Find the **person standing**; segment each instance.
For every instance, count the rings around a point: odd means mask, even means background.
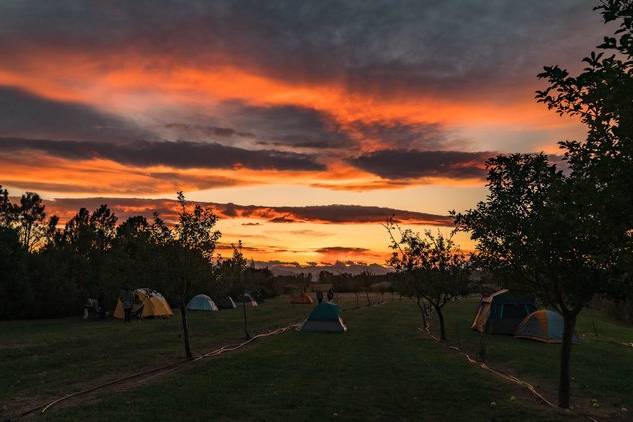
[[[324,299],[323,292],[319,289],[317,289],[316,293],[316,297],[319,304],[323,302],[323,297]]]
[[[125,289],[120,291],[120,299],[122,303],[124,311],[124,322],[130,322],[131,318],[131,314],[134,301],[134,296],[132,291],[128,289]]]
[[[331,286],[327,293],[327,296],[328,302],[333,302],[334,294],[333,288]]]
[[[97,316],[100,320],[101,319],[105,318],[105,295],[103,289],[100,289],[99,292],[97,299]]]

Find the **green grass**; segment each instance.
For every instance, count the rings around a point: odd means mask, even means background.
[[[521,387],[513,386],[472,365],[445,346],[419,335],[420,320],[416,305],[406,299],[389,304],[345,312],[344,317],[350,331],[341,335],[292,333],[266,338],[238,352],[196,363],[194,367],[164,377],[129,392],[103,392],[86,403],[52,409],[46,418],[53,420],[170,420],[185,417],[189,420],[464,420],[561,420],[571,416],[539,405]],[[147,320],[125,324],[119,321],[89,322],[73,319],[0,322],[0,415],[144,368],[154,367],[183,358],[179,316],[168,320]],[[633,349],[616,343],[633,341],[633,327],[621,325],[591,311],[583,311],[577,329],[582,341],[572,352],[573,402],[580,412],[590,411],[600,416],[621,417],[633,414]],[[550,399],[556,400],[559,346],[500,336],[486,336],[486,361],[532,383]],[[189,315],[195,355],[243,338],[241,309]],[[479,354],[481,336],[469,328],[477,303],[467,301],[448,305],[445,311],[449,343],[459,345],[475,357]],[[259,332],[303,319],[313,307],[288,304],[284,297],[248,310],[251,333]],[[340,298],[344,307],[354,304],[354,297]],[[597,398],[602,408],[591,409],[591,398]],[[630,409],[628,414],[621,411],[622,406]]]
[[[24,321],[0,321],[0,411],[17,407],[21,404],[73,391],[87,384],[111,379],[146,368],[182,359],[184,355],[179,314],[177,310],[175,317],[168,319],[134,321],[128,324],[112,319],[105,321],[84,321],[78,318]],[[220,345],[242,339],[243,335],[242,309],[209,313],[189,312],[189,321],[192,348],[195,354],[206,352]],[[258,308],[247,308],[250,332],[255,333],[301,320],[312,307],[304,305],[289,305],[286,297],[267,302]]]
[[[521,392],[486,374],[446,351],[444,347],[416,334],[418,323],[413,307],[392,304],[344,313],[349,330],[346,334],[290,333],[265,339],[250,349],[206,362],[158,382],[130,392],[111,393],[101,401],[52,411],[47,420],[177,420],[298,420],[313,421],[336,420],[414,420],[449,421],[469,419],[475,421],[506,420],[521,421],[565,419],[556,411],[547,409],[522,396]],[[519,395],[519,399],[512,401],[511,395]],[[493,400],[498,405],[490,407]]]
[[[624,407],[629,409],[633,420],[633,348],[618,343],[633,342],[633,327],[612,321],[592,310],[583,310],[579,317],[576,330],[581,342],[572,348],[572,402],[578,407],[591,407],[591,400],[595,398],[603,408],[615,411]],[[483,340],[485,345],[485,361],[491,365],[508,371],[536,385],[555,401],[557,392],[559,365],[560,345],[539,343],[534,341],[515,339],[510,336],[487,335]],[[479,333],[471,330],[467,323],[471,321],[479,302],[470,301],[448,304],[445,309],[447,336],[451,343],[459,345],[474,357],[480,357],[482,337]]]

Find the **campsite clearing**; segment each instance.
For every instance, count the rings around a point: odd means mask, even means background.
[[[238,420],[284,419],[321,420],[413,420],[452,420],[469,413],[471,421],[498,418],[517,420],[573,420],[577,417],[538,404],[523,388],[509,384],[466,362],[459,354],[419,333],[420,320],[416,305],[405,299],[391,303],[342,313],[349,331],[340,334],[292,332],[264,339],[243,351],[200,362],[187,369],[154,380],[134,390],[122,392],[109,390],[91,396],[86,403],[72,402],[46,412],[49,420],[76,420],[99,415],[98,420],[158,420],[170,420],[186,413],[191,419]],[[0,409],[32,404],[143,368],[181,359],[182,349],[177,312],[173,319],[137,321],[126,325],[119,321],[85,322],[78,319],[2,322],[0,336]],[[594,312],[583,313],[577,330],[581,343],[573,349],[574,401],[578,411],[623,418],[622,408],[633,408],[632,348],[619,344],[633,339],[633,329],[613,322]],[[485,336],[486,360],[490,365],[504,369],[533,384],[554,401],[560,345],[515,339],[509,336]],[[196,354],[241,338],[241,311],[222,311],[191,314],[192,343]],[[481,334],[469,329],[478,303],[466,300],[446,307],[448,340],[477,356],[481,347]],[[288,304],[288,298],[279,298],[249,310],[251,331],[259,332],[305,318],[314,307]],[[600,409],[592,409],[592,397],[600,403]]]

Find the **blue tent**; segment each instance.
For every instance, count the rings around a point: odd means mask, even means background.
[[[218,311],[218,308],[211,298],[208,295],[200,294],[193,297],[189,302],[187,306],[187,310],[202,311]]]
[[[478,331],[491,334],[505,334],[512,335],[517,327],[525,317],[537,310],[534,298],[530,297],[516,297],[510,294],[507,289],[503,289],[492,294],[492,295],[482,298],[476,315],[471,328]]]

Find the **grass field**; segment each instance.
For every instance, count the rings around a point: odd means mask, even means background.
[[[126,391],[108,391],[50,410],[45,419],[55,420],[247,420],[464,420],[576,420],[577,416],[546,408],[532,399],[521,387],[513,386],[466,362],[460,355],[418,333],[419,316],[412,302],[398,300],[384,305],[345,312],[344,319],[350,331],[342,335],[293,332],[263,339],[243,350],[197,363],[193,366]],[[180,359],[182,355],[178,317],[167,320],[148,320],[124,325],[121,321],[85,322],[75,319],[8,322],[0,322],[0,405],[5,413],[144,368]],[[581,319],[578,330],[583,341],[573,351],[574,399],[577,413],[591,412],[602,420],[628,420],[633,409],[633,348],[616,343],[633,341],[633,330],[588,312]],[[485,361],[533,383],[551,399],[555,398],[559,346],[487,335]],[[243,337],[240,310],[191,315],[193,352],[200,353]],[[249,310],[251,332],[258,332],[302,319],[312,307],[287,304],[285,299],[279,299]],[[449,340],[477,357],[481,348],[481,337],[468,329],[476,304],[465,302],[449,305],[446,312]],[[593,409],[590,399],[596,398],[602,407]]]

